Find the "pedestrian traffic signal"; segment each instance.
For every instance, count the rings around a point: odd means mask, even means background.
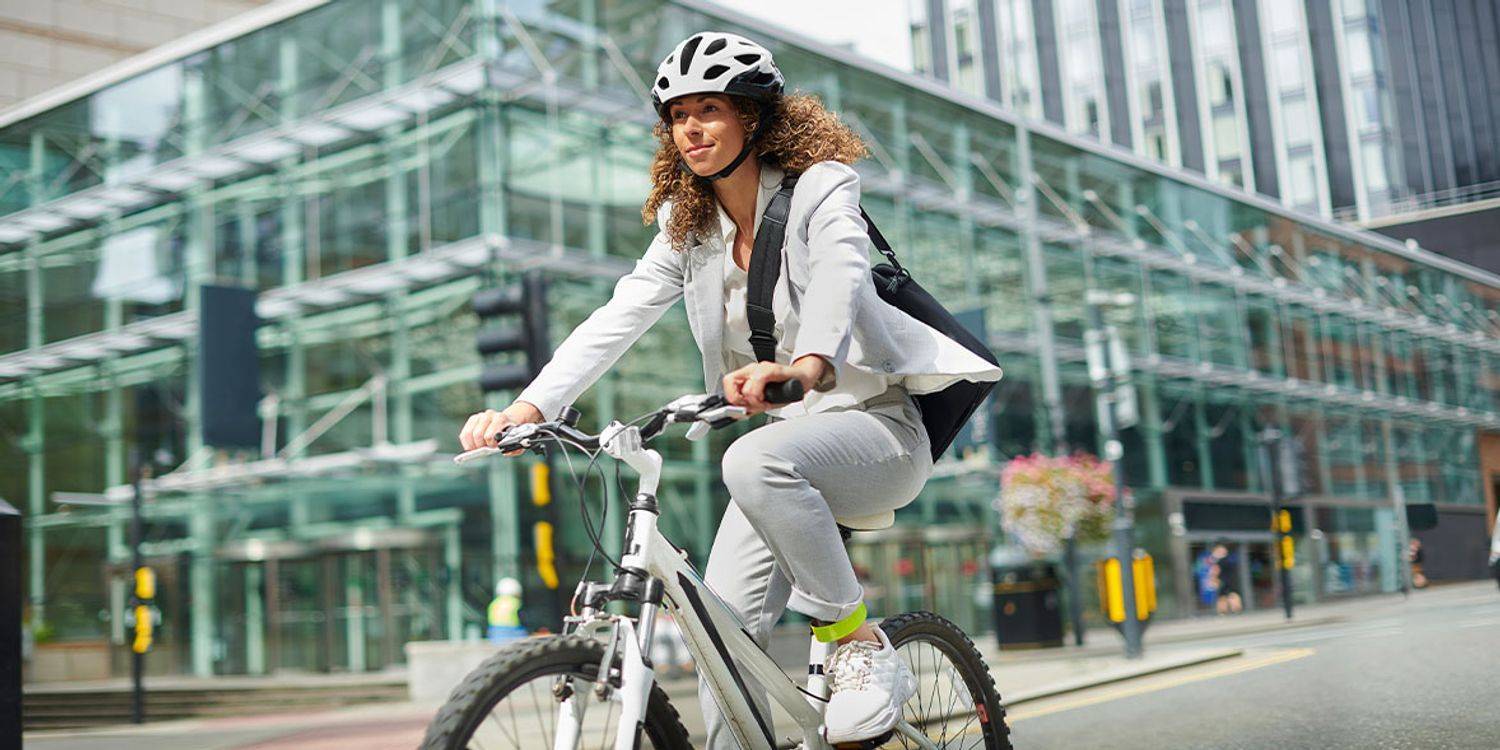
[[[551,354],[547,331],[547,310],[545,298],[545,279],[538,271],[526,275],[519,284],[482,290],[473,297],[473,307],[481,322],[476,338],[476,349],[485,361],[479,377],[479,384],[483,393],[520,390],[531,381],[550,358]]]

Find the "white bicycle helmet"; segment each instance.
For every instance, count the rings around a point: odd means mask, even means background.
[[[517,579],[509,577],[501,579],[497,584],[495,590],[496,596],[520,596],[522,593],[522,585]]]
[[[668,105],[673,99],[692,94],[720,93],[750,98],[761,104],[760,126],[751,135],[738,157],[730,165],[708,179],[719,179],[732,173],[749,154],[759,134],[767,130],[775,111],[774,103],[784,90],[785,80],[767,49],[737,34],[721,32],[700,32],[681,42],[659,65],[652,89],[652,104],[664,122],[668,122]]]

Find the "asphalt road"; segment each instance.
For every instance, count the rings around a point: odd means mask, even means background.
[[[1060,748],[1153,748],[1370,748],[1395,749],[1500,748],[1500,591],[1467,587],[1462,592],[1418,591],[1405,601],[1387,599],[1373,606],[1370,615],[1350,622],[1254,636],[1202,641],[1247,647],[1245,657],[1014,707],[1011,712],[1013,745],[1020,750]]]

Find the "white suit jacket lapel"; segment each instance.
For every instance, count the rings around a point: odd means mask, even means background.
[[[725,365],[722,341],[724,317],[724,267],[726,250],[722,236],[717,232],[709,232],[707,238],[689,251],[689,266],[693,271],[685,292],[703,357],[706,391],[712,393],[721,391]],[[757,204],[757,220],[783,177],[783,171],[769,165],[762,165],[761,188]],[[787,274],[783,271],[777,287],[786,285]]]
[[[720,238],[712,236],[689,250],[692,275],[687,291],[694,326],[697,331],[702,355],[706,390],[711,393],[720,392],[723,373],[722,343],[724,310],[724,291],[723,244]]]

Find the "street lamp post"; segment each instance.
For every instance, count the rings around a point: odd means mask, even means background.
[[[1112,463],[1116,496],[1116,511],[1113,524],[1113,544],[1119,567],[1124,614],[1121,626],[1127,659],[1142,657],[1142,625],[1139,619],[1135,586],[1133,526],[1134,502],[1127,491],[1123,475],[1123,446],[1118,433],[1135,422],[1133,386],[1123,347],[1116,330],[1104,324],[1102,310],[1104,304],[1127,305],[1135,302],[1132,294],[1115,295],[1092,290],[1085,296],[1089,325],[1086,343],[1090,379],[1096,395],[1101,431],[1105,440],[1104,458]]]

